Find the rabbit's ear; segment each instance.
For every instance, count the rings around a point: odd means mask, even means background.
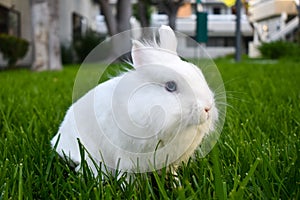
[[[135,50],[139,48],[143,48],[146,46],[144,44],[137,40],[132,40],[132,50]]]
[[[162,48],[176,53],[177,45],[177,39],[174,32],[173,31],[169,26],[162,25],[159,29],[160,43],[160,47]]]
[[[145,47],[142,43],[137,40],[132,40],[132,49],[131,54],[134,68],[135,67],[136,67],[140,66],[144,64],[144,60],[147,55],[145,54],[143,50]]]
[[[131,52],[133,64],[134,67],[137,68],[143,65],[147,65],[152,63],[157,62],[156,59],[157,55],[159,55],[159,50],[155,49],[154,48],[150,46],[146,46],[142,43],[141,42],[136,40],[132,40],[132,50]]]

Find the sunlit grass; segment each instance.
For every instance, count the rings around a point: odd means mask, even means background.
[[[65,67],[64,71],[36,73],[25,70],[0,72],[0,199],[150,199],[217,199],[300,199],[300,193],[300,140],[299,136],[300,128],[300,67],[298,63],[286,61],[275,61],[246,60],[241,63],[237,64],[227,59],[221,59],[216,61],[224,80],[229,104],[225,125],[219,141],[213,150],[204,159],[197,156],[178,170],[179,185],[175,178],[162,171],[151,176],[137,175],[136,179],[130,183],[125,183],[125,178],[117,180],[115,175],[108,176],[105,181],[101,181],[101,177],[93,178],[89,172],[77,174],[56,156],[50,147],[49,141],[55,135],[59,125],[72,101],[72,89],[78,66]]]

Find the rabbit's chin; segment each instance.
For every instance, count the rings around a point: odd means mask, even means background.
[[[172,163],[172,168],[175,169],[183,162],[188,162],[189,159],[194,153],[210,130],[210,122],[208,119],[207,121],[199,125],[191,125],[187,127],[186,128],[181,134],[179,137],[178,142],[175,148],[176,148],[175,152],[177,151],[182,153],[177,153],[177,155],[181,154],[181,156]],[[190,139],[193,138],[192,140]]]

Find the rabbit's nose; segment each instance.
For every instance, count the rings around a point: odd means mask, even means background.
[[[210,111],[211,108],[209,107],[205,107],[204,110],[206,113]]]

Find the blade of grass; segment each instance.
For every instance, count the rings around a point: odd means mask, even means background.
[[[220,168],[219,159],[219,152],[218,145],[217,145],[212,149],[212,153],[211,151],[213,165],[214,175],[215,188],[216,196],[217,198],[223,200],[227,199],[227,195],[223,195],[227,192],[223,190],[226,189],[223,186],[222,176]]]
[[[248,173],[241,183],[240,182],[238,191],[233,191],[229,194],[231,194],[231,198],[234,199],[243,199],[244,189],[245,191],[246,186],[251,178],[253,176],[256,169],[261,160],[260,158],[257,158],[254,163],[250,168],[249,172]]]
[[[155,178],[159,191],[161,194],[164,200],[165,199],[169,199],[162,183],[159,177],[157,172],[155,171],[154,170],[153,174]]]
[[[18,199],[21,200],[23,199],[23,176],[22,178],[23,174],[23,165],[22,162],[19,166],[19,177],[18,192]]]
[[[268,160],[260,148],[259,150],[259,151],[262,157],[265,164],[266,164],[273,176],[283,189],[283,191],[287,198],[289,196],[287,191],[288,191],[284,184],[282,182],[280,178],[274,169],[270,164]],[[257,147],[259,148],[261,147]]]

